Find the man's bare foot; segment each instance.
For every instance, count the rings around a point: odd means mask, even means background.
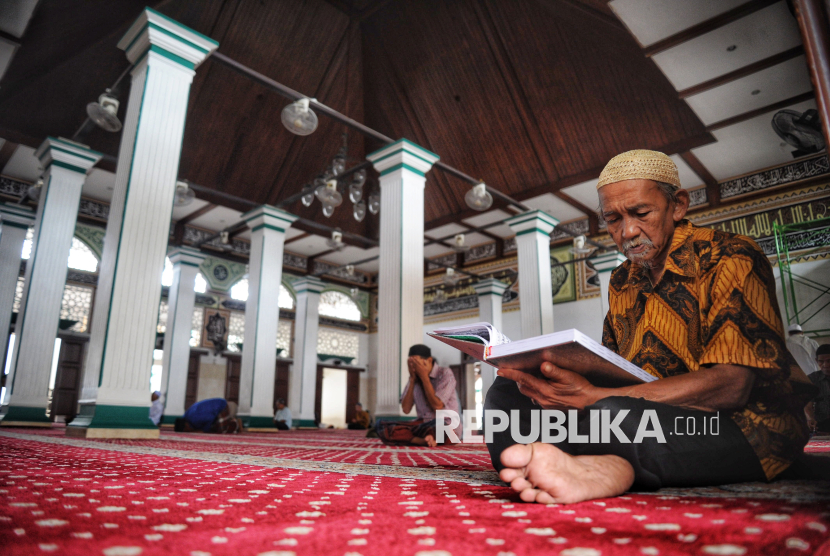
[[[554,503],[569,504],[593,499],[616,496],[626,492],[634,482],[634,470],[627,461],[615,455],[593,456],[572,456],[549,444],[533,443],[528,445],[517,444],[506,449],[501,455],[501,462],[505,467],[500,473],[500,478],[511,485],[524,502]]]
[[[428,435],[424,438],[418,437],[413,437],[410,444],[421,446],[437,447],[437,443],[432,435]]]

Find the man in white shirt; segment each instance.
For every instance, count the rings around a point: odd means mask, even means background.
[[[275,413],[274,420],[276,428],[280,430],[287,430],[291,429],[292,423],[292,415],[290,409],[285,404],[285,399],[277,399],[277,410]]]
[[[154,423],[154,425],[158,426],[162,418],[164,409],[164,405],[161,399],[161,395],[160,391],[154,391],[151,396],[151,400],[152,404],[149,411],[149,416],[150,420]]]
[[[788,336],[786,343],[788,349],[794,357],[805,374],[809,375],[820,370],[816,361],[816,351],[820,345],[817,342],[803,334],[802,327],[797,324],[793,324],[788,327]]]

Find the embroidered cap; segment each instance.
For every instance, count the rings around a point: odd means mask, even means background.
[[[611,159],[603,170],[599,178],[597,189],[609,184],[632,179],[646,179],[670,184],[681,188],[677,167],[670,157],[660,152],[649,150],[631,150],[618,155]]]

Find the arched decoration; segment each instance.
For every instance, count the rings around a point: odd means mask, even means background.
[[[95,255],[100,262],[103,252],[103,247],[106,230],[103,228],[96,227],[78,223],[75,228],[74,236],[83,242]]]
[[[246,302],[248,298],[248,275],[246,274],[235,282],[228,290],[232,299],[239,301]],[[279,301],[279,308],[284,309],[293,310],[295,306],[295,297],[283,281],[280,286]]]
[[[369,293],[361,290],[356,290],[354,297],[350,288],[331,284],[327,284],[321,295],[327,292],[332,291],[340,292],[350,299],[358,308],[362,319],[370,319],[370,297]]]
[[[360,307],[355,302],[350,295],[335,289],[329,289],[323,291],[320,296],[319,305],[319,312],[320,316],[332,317],[344,320],[359,322],[363,317]]]
[[[68,259],[68,268],[89,272],[97,272],[100,259],[86,243],[78,238],[73,236]]]
[[[247,265],[229,261],[220,258],[208,256],[204,260],[200,265],[200,270],[208,285],[211,290],[221,292],[228,292],[232,286],[247,274]]]

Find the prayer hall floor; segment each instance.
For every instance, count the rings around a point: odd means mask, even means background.
[[[726,555],[830,554],[830,482],[780,481],[771,484],[751,483],[694,489],[667,489],[654,493],[641,493],[565,506],[524,504],[493,472],[483,444],[432,448],[384,446],[361,431],[294,431],[266,434],[219,435],[163,433],[158,441],[85,440],[65,437],[62,427],[47,430],[9,429],[0,432],[0,553],[7,555],[39,554],[123,556],[145,554],[265,556],[313,555],[456,556],[469,554],[498,556],[548,554],[567,556],[705,554]],[[814,439],[806,451],[830,456],[830,439]]]

